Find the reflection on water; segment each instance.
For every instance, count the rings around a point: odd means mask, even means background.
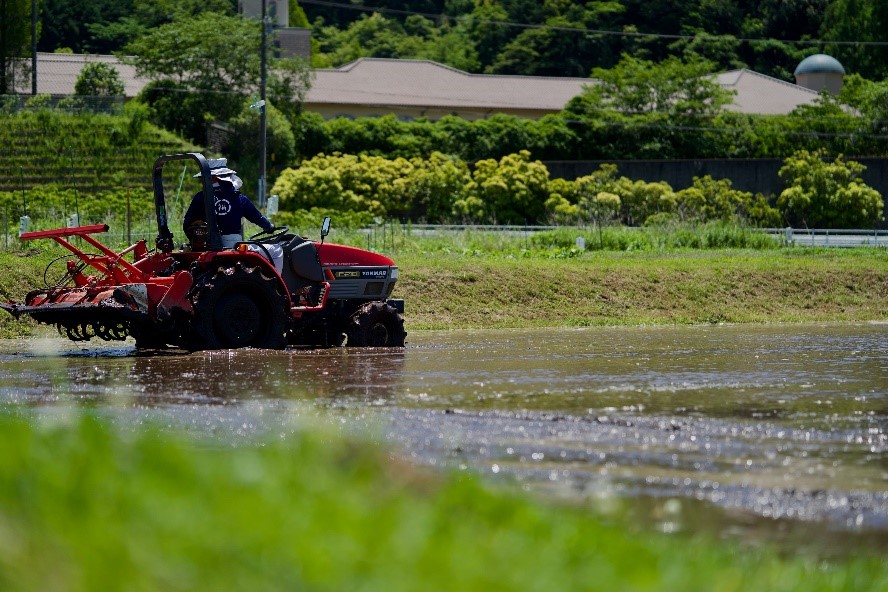
[[[0,352],[0,406],[50,415],[78,406],[92,406],[122,422],[152,420],[227,436],[236,444],[239,435],[297,429],[292,418],[318,412],[333,416],[348,428],[381,435],[421,463],[478,471],[496,480],[517,480],[530,490],[602,509],[616,499],[636,500],[635,513],[664,531],[766,532],[769,538],[813,539],[811,532],[828,527],[839,549],[853,539],[885,552],[888,545],[888,324],[610,328],[414,333],[406,350],[230,351],[138,356],[131,347],[82,348],[59,341],[5,343]]]

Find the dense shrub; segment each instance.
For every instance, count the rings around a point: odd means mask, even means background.
[[[863,183],[859,175],[865,170],[864,166],[854,161],[845,161],[841,155],[831,163],[824,161],[825,153],[821,151],[810,152],[802,150],[787,160],[779,172],[780,176],[789,186],[781,194],[778,200],[778,206],[785,214],[790,223],[815,228],[839,228],[872,227],[874,223],[883,219],[884,201],[879,192]]]
[[[324,121],[318,114],[304,113],[292,121],[302,158],[310,158],[318,154],[335,152],[372,155],[394,158],[430,157],[433,152],[438,151],[469,161],[500,158],[527,149],[535,158],[556,159],[567,158],[575,149],[576,135],[564,118],[553,114],[536,120],[500,114],[474,121],[455,116],[446,116],[435,122],[419,119],[409,122],[401,121],[392,115],[351,119],[342,117]]]
[[[786,115],[764,115],[730,112],[681,118],[662,112],[637,112],[607,110],[598,105],[588,105],[578,96],[562,112],[534,120],[499,113],[476,121],[449,115],[433,122],[422,119],[406,122],[393,117],[334,118],[323,122],[318,115],[304,113],[292,121],[294,129],[305,129],[305,142],[299,142],[301,156],[306,159],[323,152],[363,153],[386,157],[427,157],[435,150],[469,161],[495,159],[524,150],[541,160],[670,159],[705,158],[784,158],[800,149],[814,150],[821,149],[832,155],[846,153],[874,155],[883,154],[881,117],[859,115],[824,97],[819,104],[803,106]]]
[[[733,223],[749,223],[757,226],[770,227],[780,226],[780,214],[776,209],[770,206],[761,194],[756,195],[731,188],[733,183],[728,179],[716,180],[707,175],[703,177],[694,177],[693,186],[676,193],[677,213],[680,220],[705,222],[710,221],[719,221]]]
[[[404,211],[409,207],[404,181],[414,166],[405,159],[388,160],[380,157],[333,154],[329,156],[321,155],[303,163],[300,167],[285,169],[276,180],[271,192],[280,196],[282,209],[292,211],[314,207],[335,209],[343,211],[365,211],[378,216]]]
[[[83,96],[124,96],[124,85],[116,68],[108,64],[95,62],[86,64],[79,74],[75,83],[75,94]]]
[[[469,219],[474,218],[479,212],[483,212],[486,219],[493,219],[501,223],[523,224],[535,222],[543,218],[545,205],[548,195],[548,170],[540,161],[530,161],[530,152],[523,150],[518,153],[506,156],[498,161],[489,159],[477,162],[470,182],[466,188],[466,197],[454,203],[454,213]]]
[[[617,176],[617,166],[604,163],[597,171],[573,181],[561,179],[552,180],[549,184],[550,195],[545,205],[549,217],[558,222],[604,224],[618,217],[622,223],[631,226],[668,221],[699,222],[720,221],[771,227],[780,225],[780,213],[769,205],[765,197],[733,189],[729,179],[714,180],[709,176],[695,177],[693,186],[676,192],[665,182],[646,182]]]

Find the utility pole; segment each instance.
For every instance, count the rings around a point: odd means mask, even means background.
[[[259,208],[265,206],[266,196],[266,138],[267,116],[266,91],[267,79],[267,31],[268,25],[267,21],[266,4],[267,0],[262,0],[261,5],[261,57],[260,101],[259,104],[260,118],[259,159],[260,169],[258,203]]]
[[[33,95],[37,95],[37,13],[36,0],[31,0],[31,6],[32,10],[31,21],[32,72],[31,73],[32,82],[31,86]]]

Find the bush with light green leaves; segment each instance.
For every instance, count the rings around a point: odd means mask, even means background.
[[[694,178],[693,186],[676,192],[677,204],[677,216],[682,221],[708,222],[713,221],[744,223],[762,227],[775,227],[780,225],[781,219],[779,211],[769,205],[766,198],[761,195],[734,189],[729,179],[714,179],[709,175]]]
[[[801,150],[786,160],[778,175],[789,185],[780,195],[777,205],[791,225],[813,228],[850,228],[873,227],[875,223],[884,219],[884,200],[879,192],[865,184],[860,176],[866,167],[855,161],[847,161],[840,155],[831,163],[824,160],[825,152],[821,150],[812,152]]]
[[[531,161],[529,151],[523,150],[518,153],[505,156],[499,160],[488,159],[477,162],[470,182],[466,189],[467,196],[455,204],[454,213],[461,214],[468,218],[474,218],[482,212],[486,218],[500,223],[513,224],[535,223],[545,216],[545,202],[549,197],[548,185],[550,172],[541,161]]]
[[[281,173],[271,191],[280,196],[282,210],[309,209],[313,207],[328,208],[344,211],[365,211],[375,216],[390,215],[405,211],[409,208],[409,194],[406,190],[407,180],[415,166],[410,161],[401,158],[390,160],[381,157],[365,155],[346,155],[335,153],[331,155],[319,155],[303,163],[297,168],[288,168]]]
[[[612,164],[602,164],[599,169],[574,181],[554,180],[549,184],[550,195],[545,204],[546,209],[556,221],[593,222],[599,223],[618,218],[627,225],[640,225],[651,215],[674,212],[677,204],[676,195],[666,182],[649,182],[621,177],[617,178],[617,166]]]
[[[357,212],[366,212],[376,217],[395,216],[439,222],[450,219],[454,203],[464,196],[465,188],[471,178],[467,163],[435,152],[428,159],[414,158],[409,160],[402,158],[390,159],[368,155],[346,155],[335,153],[331,155],[320,155],[304,162],[297,168],[283,170],[271,191],[281,197],[281,210],[309,209],[315,207]]]

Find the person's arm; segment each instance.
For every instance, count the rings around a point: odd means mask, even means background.
[[[202,194],[199,193],[194,196],[185,214],[183,221],[183,230],[187,231],[191,223],[198,219],[203,219],[203,202],[200,198]],[[198,208],[200,208],[200,212],[198,212]]]
[[[249,221],[259,226],[266,232],[274,228],[273,224],[260,212],[246,195],[239,193],[243,216]]]

